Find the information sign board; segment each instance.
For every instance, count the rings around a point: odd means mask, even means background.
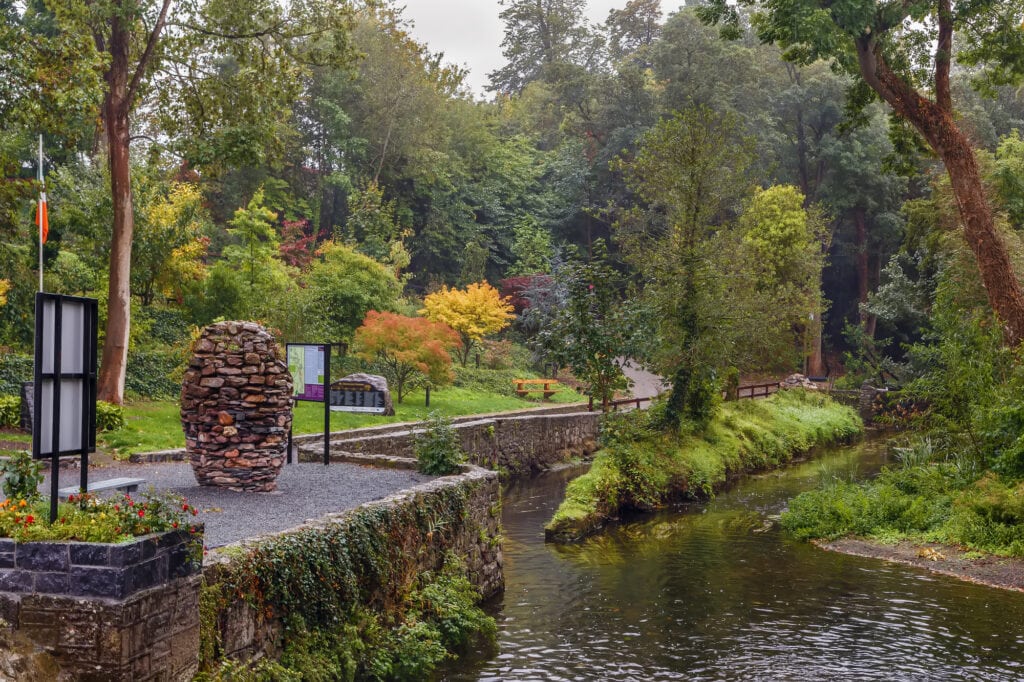
[[[35,459],[49,458],[51,466],[50,495],[50,523],[56,521],[60,472],[59,457],[65,455],[80,455],[80,490],[88,490],[88,455],[96,449],[96,423],[98,304],[96,299],[74,297],[38,292],[35,299],[34,404],[32,455]]]
[[[298,400],[318,402],[324,402],[325,370],[325,346],[310,344],[287,344],[286,349],[287,365],[293,379],[293,396]]]
[[[385,396],[383,392],[376,390],[370,383],[360,382],[340,381],[332,384],[330,392],[330,409],[334,411],[360,412],[367,413],[384,414],[386,410]]]

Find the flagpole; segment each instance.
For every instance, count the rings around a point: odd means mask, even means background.
[[[37,227],[38,231],[39,259],[39,265],[38,269],[39,277],[39,292],[43,292],[44,288],[43,283],[43,262],[44,258],[43,249],[43,232],[42,217],[39,218]],[[39,156],[38,177],[41,187],[42,196],[45,196],[45,183],[43,169],[43,137],[41,133],[39,136]]]

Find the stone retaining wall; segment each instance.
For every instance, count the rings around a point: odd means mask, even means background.
[[[568,414],[551,414],[485,418],[453,424],[472,464],[512,475],[526,474],[545,470],[556,464],[592,453],[596,448],[601,412],[577,412]],[[422,427],[367,435],[362,433],[331,438],[331,452],[379,454],[402,457],[412,457],[415,437],[423,431]],[[299,448],[300,461],[318,461],[323,456],[321,447],[305,445]]]
[[[470,415],[451,418],[454,424],[490,419],[578,413],[585,409],[585,404],[574,403],[550,407],[528,408],[523,410],[479,415]],[[331,439],[339,438],[373,436],[408,431],[421,426],[424,422],[401,422],[332,432]],[[190,458],[186,448],[177,448],[146,453],[135,453],[129,456],[129,460],[132,464],[177,461],[185,461]],[[322,444],[323,438],[322,433],[295,435],[293,441],[296,446]]]
[[[416,511],[428,506],[431,497],[458,489],[466,495],[465,513],[451,514],[451,518],[433,518],[435,530],[424,532],[414,525],[400,529],[388,540],[409,549],[407,556],[416,558],[403,567],[404,573],[393,579],[394,585],[361,584],[361,590],[373,596],[367,606],[378,607],[404,585],[412,585],[419,574],[440,569],[447,551],[454,552],[465,561],[469,578],[485,599],[504,590],[503,560],[500,542],[500,487],[496,473],[466,465],[460,475],[443,477],[353,509],[323,517],[291,530],[248,540],[212,550],[207,558],[204,573],[208,585],[223,584],[224,578],[246,550],[294,534],[305,532],[343,533],[340,540],[344,545],[349,521],[358,515],[370,512],[378,522],[386,524],[414,517]],[[217,633],[206,632],[203,636],[217,642],[216,656],[248,661],[279,656],[283,648],[281,615],[269,618],[237,595],[227,595],[227,603],[222,602],[214,620]],[[415,460],[390,457],[390,467],[415,468]]]

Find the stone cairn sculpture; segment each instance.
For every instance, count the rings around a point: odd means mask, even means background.
[[[184,377],[181,398],[181,417],[188,453],[198,484],[224,487],[232,490],[265,492],[277,489],[276,479],[284,461],[292,415],[292,378],[284,361],[280,359],[275,338],[260,325],[250,322],[229,321],[210,325],[203,329]]]

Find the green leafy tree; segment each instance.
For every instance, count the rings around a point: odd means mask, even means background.
[[[207,221],[202,205],[202,198],[198,186],[174,182],[165,187],[160,182],[155,196],[143,194],[137,198],[146,205],[137,222],[132,250],[132,277],[134,293],[139,296],[144,305],[150,305],[158,293],[161,280],[168,277],[174,260],[182,255],[178,250],[189,244],[199,243]]]
[[[598,240],[594,246],[594,256],[588,261],[571,261],[559,270],[555,278],[564,295],[563,305],[556,310],[552,319],[540,330],[539,337],[548,354],[548,358],[562,366],[568,366],[576,377],[586,385],[588,393],[606,409],[616,390],[627,388],[628,382],[621,368],[629,349],[629,327],[619,295],[618,274],[607,262],[607,255],[603,240]]]
[[[394,311],[399,302],[402,288],[392,270],[349,247],[333,242],[325,242],[320,251],[322,260],[316,261],[306,277],[303,309],[306,322],[306,334],[309,338],[333,342],[349,342],[369,311]]]
[[[985,192],[974,148],[958,123],[950,79],[955,35],[958,60],[964,65],[980,67],[975,84],[990,91],[997,86],[1018,83],[1024,78],[1024,41],[1020,27],[1024,21],[1024,5],[1014,0],[994,0],[990,2],[964,2],[945,0],[894,3],[881,0],[809,0],[795,3],[788,0],[743,0],[741,5],[755,8],[752,22],[760,40],[780,45],[787,59],[805,65],[824,58],[856,79],[852,92],[854,104],[862,106],[877,96],[886,102],[899,120],[910,125],[945,165],[957,203],[965,237],[975,257],[991,306],[1004,325],[1006,341],[1014,347],[1024,339],[1024,294],[1004,240],[996,228],[992,208]],[[724,21],[727,36],[740,36],[740,15],[737,7],[724,0],[713,0],[698,10],[706,21]]]
[[[279,252],[277,235],[273,224],[277,217],[275,213],[264,206],[264,193],[261,187],[253,196],[245,208],[239,208],[230,222],[229,234],[234,238],[235,242],[224,249],[223,255],[228,264],[238,271],[251,292],[255,291],[260,280],[265,274],[269,263],[277,258]]]
[[[822,368],[814,360],[820,361],[820,348],[814,348],[823,309],[821,279],[829,233],[824,217],[817,207],[805,208],[805,196],[793,185],[778,185],[755,192],[739,219],[737,225],[758,293],[767,299],[765,323],[758,342],[767,351],[766,364],[771,362],[769,357],[783,358],[790,354],[795,345],[808,359],[808,371],[812,374],[822,374]],[[775,339],[781,340],[781,344],[771,343]],[[797,332],[794,340],[791,330]]]
[[[619,162],[630,185],[651,208],[648,212],[634,211],[619,218],[617,236],[631,264],[644,277],[644,297],[655,319],[657,342],[652,358],[654,367],[671,380],[672,388],[667,407],[668,422],[675,425],[684,417],[703,425],[712,416],[717,392],[716,371],[723,363],[734,364],[738,325],[735,297],[743,291],[727,292],[724,287],[724,270],[717,267],[732,248],[721,229],[731,207],[747,189],[747,170],[752,160],[752,142],[742,136],[739,118],[698,105],[664,119],[643,137],[636,159]]]
[[[512,276],[521,275],[546,274],[550,272],[550,263],[553,252],[550,233],[541,226],[531,217],[524,217],[515,225],[512,251],[515,261],[507,273]]]

